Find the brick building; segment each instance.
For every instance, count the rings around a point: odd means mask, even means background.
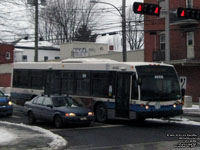
[[[173,64],[176,68],[179,76],[186,78],[186,95],[192,96],[193,100],[197,102],[200,96],[200,87],[199,89],[200,81],[200,44],[199,40],[200,34],[200,22],[196,20],[192,19],[178,19],[176,15],[176,11],[178,7],[200,9],[200,0],[169,0],[170,16],[170,64]],[[150,16],[145,15],[144,20],[144,28],[145,32],[144,45],[145,52],[144,53],[145,61],[151,61],[160,62],[165,60],[165,14],[161,12],[160,17]],[[162,7],[161,11],[165,10],[165,1],[161,0],[144,0],[144,2],[158,4]]]
[[[12,45],[4,44],[0,44],[0,87],[10,87],[11,77],[11,67],[13,62],[14,56],[14,46]]]

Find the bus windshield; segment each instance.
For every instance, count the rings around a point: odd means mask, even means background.
[[[179,82],[175,71],[173,67],[163,66],[139,66],[141,67],[136,67],[138,72],[138,78],[140,86],[141,98],[140,97],[141,100],[152,101],[163,101],[176,100],[181,98],[181,94]]]

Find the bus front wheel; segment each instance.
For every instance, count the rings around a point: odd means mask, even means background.
[[[98,104],[96,108],[96,112],[95,110],[96,114],[95,113],[96,117],[96,120],[99,122],[105,122],[107,119],[107,110],[105,105],[103,104]]]

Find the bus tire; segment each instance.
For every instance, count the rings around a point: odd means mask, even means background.
[[[98,104],[95,111],[96,118],[97,122],[102,122],[100,123],[106,122],[107,118],[107,110],[105,105],[103,104]]]

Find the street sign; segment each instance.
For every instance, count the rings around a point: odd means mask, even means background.
[[[183,76],[180,76],[180,79],[181,89],[186,89],[187,83],[187,77]]]

